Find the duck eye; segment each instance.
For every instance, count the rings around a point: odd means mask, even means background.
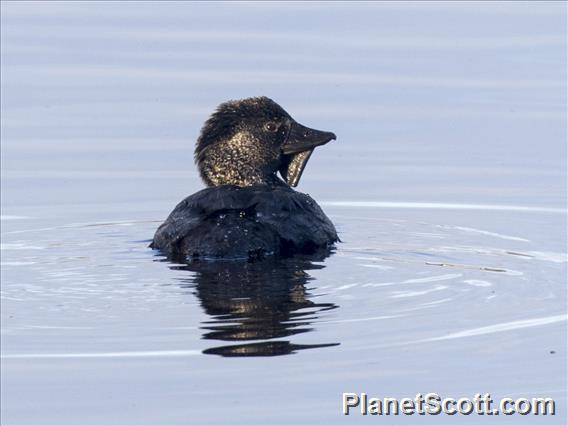
[[[265,129],[270,132],[275,132],[278,128],[275,122],[269,122],[264,125]]]

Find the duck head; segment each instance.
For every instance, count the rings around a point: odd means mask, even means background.
[[[323,145],[336,138],[335,134],[308,128],[296,122],[285,110],[272,100],[266,97],[256,97],[222,103],[206,122],[197,141],[195,152],[195,160],[202,178],[208,186],[217,186],[227,184],[246,186],[261,184],[277,185],[282,183],[275,173],[279,172],[287,184],[296,187],[309,158],[315,147]]]

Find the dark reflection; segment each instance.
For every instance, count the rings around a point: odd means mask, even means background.
[[[206,313],[211,316],[211,320],[202,323],[203,338],[238,343],[205,349],[204,353],[225,356],[270,356],[290,354],[303,349],[317,348],[338,345],[339,343],[295,344],[287,340],[275,340],[314,330],[311,325],[321,312],[337,308],[335,304],[314,301],[305,286],[312,278],[306,271],[325,268],[313,262],[323,260],[327,255],[285,259],[267,259],[257,262],[221,261],[199,261],[171,267],[195,272],[193,276],[184,280],[183,286],[194,289]]]

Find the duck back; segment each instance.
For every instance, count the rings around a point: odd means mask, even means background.
[[[172,258],[238,258],[255,259],[270,255],[287,257],[298,253],[311,254],[328,249],[339,240],[334,226],[314,200],[309,196],[285,186],[276,187],[265,185],[242,187],[231,185],[223,185],[204,189],[188,197],[178,204],[165,221],[156,231],[151,247],[157,249]]]

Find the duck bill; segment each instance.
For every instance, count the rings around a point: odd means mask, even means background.
[[[293,121],[286,141],[282,147],[283,158],[283,162],[279,172],[289,185],[293,187],[297,186],[309,159],[315,148],[336,139],[336,135],[330,132],[326,132],[309,128]]]
[[[332,140],[336,139],[336,135],[332,132],[328,132],[312,129],[295,122],[292,123],[292,124],[286,141],[282,147],[282,151],[284,155],[296,154],[302,152],[312,150],[316,147],[326,144]]]

